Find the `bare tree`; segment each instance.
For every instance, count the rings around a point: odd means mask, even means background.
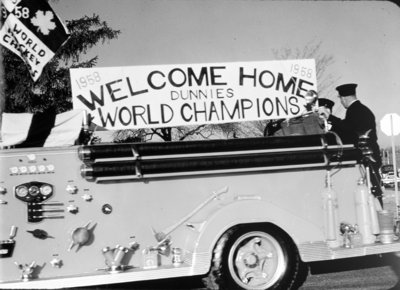
[[[334,77],[332,74],[328,73],[328,67],[334,63],[334,56],[332,55],[323,54],[321,51],[322,42],[317,43],[309,42],[305,47],[301,48],[293,48],[273,49],[272,51],[275,59],[280,59],[284,60],[289,59],[315,59],[316,65],[316,75],[318,87],[318,92],[320,96],[328,99],[333,97],[333,91],[332,89],[334,85],[339,79],[339,77]]]
[[[198,126],[174,127],[143,129],[130,129],[120,130],[115,133],[113,137],[115,143],[140,142],[145,142],[155,140],[169,141],[178,140],[178,141],[194,139],[207,139],[213,135],[212,130],[205,125],[200,125]]]

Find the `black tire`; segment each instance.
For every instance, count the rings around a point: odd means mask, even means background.
[[[262,224],[252,224],[248,225],[237,226],[224,233],[217,243],[213,253],[212,265],[207,277],[203,278],[203,282],[208,289],[227,289],[231,290],[236,289],[254,290],[267,289],[298,289],[304,282],[308,274],[308,265],[302,262],[293,241],[282,230],[275,226]]]

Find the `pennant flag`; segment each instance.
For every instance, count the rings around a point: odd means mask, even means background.
[[[40,76],[45,65],[52,59],[59,47],[61,47],[69,37],[69,33],[67,29],[59,19],[46,0],[1,0],[1,11],[2,25],[0,28],[0,44],[9,49],[23,60],[27,65],[31,76],[35,82]]]
[[[30,113],[3,113],[1,136],[0,148],[3,147],[14,146],[18,148],[33,147],[44,147],[67,146],[74,145],[78,139],[82,128],[82,124],[84,116],[84,111],[78,110],[73,110],[61,114],[43,113],[34,114]]]

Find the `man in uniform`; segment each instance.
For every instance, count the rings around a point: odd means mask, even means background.
[[[367,135],[369,136],[369,144],[372,150],[372,155],[373,161],[371,165],[371,171],[372,193],[382,202],[381,198],[382,192],[380,185],[380,180],[379,169],[381,165],[381,159],[379,146],[377,142],[377,135],[375,117],[372,111],[357,99],[356,90],[357,84],[351,83],[338,86],[336,89],[341,103],[346,110],[345,118],[343,120],[333,116],[328,108],[320,107],[319,111],[321,116],[325,117],[332,126],[331,130],[337,133],[345,144],[353,144],[357,147],[360,136]]]
[[[333,107],[335,103],[331,100],[325,98],[321,98],[319,99],[318,100],[319,112],[327,110],[327,111],[329,114],[329,118],[324,118],[324,114],[323,113],[321,117],[326,120],[325,128],[327,132],[332,130],[332,120],[334,120],[334,122],[341,120],[332,114]]]

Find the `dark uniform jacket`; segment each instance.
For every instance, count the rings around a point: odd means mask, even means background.
[[[379,146],[377,142],[377,135],[375,117],[371,110],[360,102],[361,101],[357,100],[348,107],[345,117],[343,120],[331,115],[328,120],[332,125],[331,131],[336,132],[342,140],[343,144],[353,144],[357,146],[359,136],[366,134],[370,130],[369,134],[371,147],[374,153],[373,156],[376,161],[376,166],[381,167],[381,162],[380,151]]]
[[[370,145],[373,152],[372,158],[376,161],[371,164],[371,193],[377,197],[382,206],[383,205],[382,196],[383,193],[381,189],[381,179],[379,173],[379,169],[382,163],[381,164],[380,150],[377,141],[377,137],[375,117],[371,110],[357,100],[348,107],[345,117],[343,120],[333,116],[328,119],[332,125],[331,131],[336,132],[341,138],[343,143],[347,144],[351,143],[358,147],[358,137],[365,134],[370,130],[368,135],[370,138]]]

